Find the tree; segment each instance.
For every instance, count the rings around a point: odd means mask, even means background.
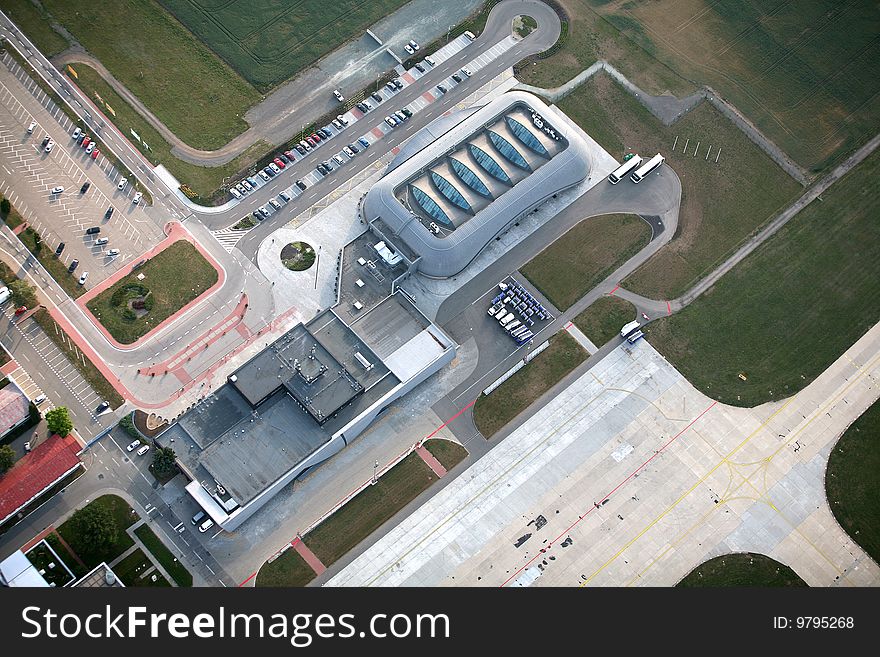
[[[118,529],[115,520],[111,511],[105,506],[91,504],[76,511],[71,517],[70,521],[78,535],[83,549],[97,554],[117,541]]]
[[[172,475],[176,470],[176,455],[173,449],[169,447],[160,447],[154,453],[152,466],[155,474],[159,477],[166,477]]]
[[[45,416],[48,425],[48,429],[51,434],[57,434],[61,436],[68,436],[73,428],[73,424],[66,407],[57,407],[47,412]]]
[[[36,306],[37,301],[34,289],[25,280],[17,280],[10,283],[8,286],[13,302],[15,306],[25,306],[29,308]]]
[[[15,462],[15,452],[11,446],[7,445],[0,446],[0,474],[3,474],[13,466]]]
[[[42,240],[41,236],[38,232],[34,231],[33,233],[34,239],[34,253],[37,254],[41,251],[42,247]]]
[[[3,198],[0,202],[0,212],[4,217],[11,212],[11,203],[7,198]]]

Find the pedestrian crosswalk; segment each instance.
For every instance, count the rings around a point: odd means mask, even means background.
[[[238,229],[232,228],[227,228],[216,231],[211,231],[214,236],[227,252],[231,253],[237,243],[251,228]]]

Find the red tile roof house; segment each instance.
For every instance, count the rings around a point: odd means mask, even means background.
[[[53,435],[19,460],[5,475],[0,476],[0,524],[4,523],[48,490],[83,465],[78,456],[81,444],[72,436],[62,437]]]
[[[11,382],[0,390],[0,437],[4,436],[9,432],[26,421],[29,416],[29,399]]]

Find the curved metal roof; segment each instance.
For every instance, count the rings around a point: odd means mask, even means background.
[[[521,91],[511,91],[475,111],[440,138],[428,144],[420,144],[420,152],[411,156],[374,184],[365,197],[363,207],[368,222],[380,218],[389,231],[385,236],[394,241],[400,240],[421,259],[417,267],[423,275],[440,278],[451,277],[466,267],[483,248],[520,216],[553,195],[584,180],[590,171],[591,163],[587,144],[562,121],[553,121],[553,129],[568,143],[566,147],[450,233],[442,236],[434,235],[395,197],[395,190],[425,171],[458,147],[480,134],[485,134],[486,126],[517,106],[526,106],[552,121],[555,112],[535,96]]]

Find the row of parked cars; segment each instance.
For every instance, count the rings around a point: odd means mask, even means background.
[[[528,342],[535,336],[531,328],[539,320],[545,320],[549,318],[549,313],[537,299],[517,281],[509,283],[503,282],[499,284],[501,292],[492,299],[492,304],[488,311],[489,317],[494,317],[502,328],[515,342],[519,346]]]

